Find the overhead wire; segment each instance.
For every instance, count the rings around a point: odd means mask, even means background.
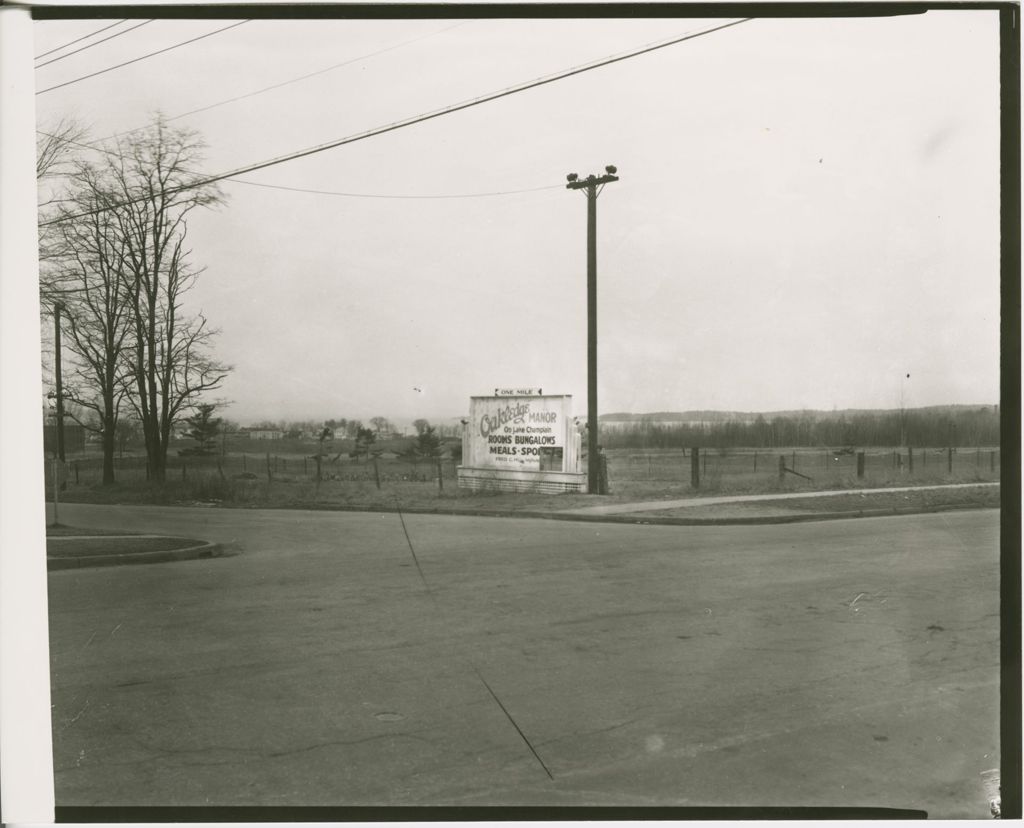
[[[382,49],[352,58],[336,64],[239,95],[219,101],[165,118],[165,122],[173,121],[252,97],[324,74],[342,67],[383,54],[443,33],[474,21],[460,21],[459,23],[386,47]],[[144,130],[153,124],[148,124],[122,132],[114,133],[98,140],[102,141]]]
[[[132,31],[155,21],[155,19],[149,19],[128,28],[86,45],[66,54],[58,56],[42,63],[37,64],[34,68],[38,69],[72,56],[86,50]]]
[[[604,58],[576,67],[523,83],[426,113],[325,143],[218,174],[206,176],[168,190],[169,194],[196,188],[281,164],[438,118],[590,71],[748,22],[756,18],[744,18],[693,33],[689,33],[623,53]],[[115,209],[142,201],[145,196],[104,207],[43,222],[39,226],[44,226]]]
[[[249,181],[236,178],[223,179],[228,182],[272,189],[303,193],[353,198],[376,199],[419,200],[466,199],[522,194],[562,188],[562,184],[541,186],[523,189],[471,193],[449,194],[387,194],[357,193],[303,188]]]
[[[354,198],[377,199],[405,199],[424,200],[463,199],[523,194],[563,188],[561,184],[511,190],[450,194],[398,194],[356,193],[295,187],[262,182],[257,182],[236,178],[225,178],[225,182],[278,190],[311,194]],[[60,139],[69,144],[109,155],[116,158],[120,157],[116,151],[95,145],[68,139]],[[53,199],[37,206],[38,208],[55,204],[70,203],[74,199]],[[39,134],[59,139],[60,137],[42,130],[36,130]],[[182,171],[189,174],[199,174],[188,170]]]
[[[77,83],[167,52],[198,41],[250,22],[249,20],[243,20],[210,32],[172,45],[86,75],[37,91],[35,95],[39,95]]]
[[[62,45],[42,53],[36,56],[34,60],[38,60],[49,55],[62,50],[70,46],[87,39],[128,21],[128,19],[122,19],[101,28],[86,35],[81,36]]]

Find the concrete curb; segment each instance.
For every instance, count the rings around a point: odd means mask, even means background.
[[[176,549],[141,552],[132,552],[71,557],[47,557],[47,570],[51,571],[123,565],[150,564],[222,557],[234,554],[218,543],[208,542],[197,543],[192,539],[181,539],[193,545]],[[117,535],[112,537],[123,538],[132,536]],[[91,536],[95,538],[104,536]]]
[[[813,512],[785,515],[715,518],[694,518],[649,515],[645,517],[640,512],[623,514],[583,515],[570,512],[528,511],[502,511],[475,509],[436,509],[420,507],[397,508],[393,507],[358,507],[324,504],[294,504],[286,506],[274,506],[275,510],[300,511],[353,512],[371,514],[387,514],[457,516],[503,518],[539,519],[596,523],[604,523],[691,526],[767,525],[892,516],[902,516],[953,511],[993,509],[998,507],[970,504],[923,507],[863,509],[838,512]],[[229,509],[238,508],[245,509],[253,507],[219,507]]]
[[[769,525],[816,522],[836,520],[937,513],[942,512],[996,508],[990,506],[956,505],[944,506],[899,508],[895,507],[836,512],[806,513],[786,515],[717,518],[690,518],[671,516],[643,516],[639,513],[616,515],[599,515],[589,516],[553,513],[545,515],[536,514],[531,516],[563,520],[581,520],[587,522],[606,522],[610,523],[691,526]]]

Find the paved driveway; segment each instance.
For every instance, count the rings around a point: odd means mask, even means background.
[[[671,527],[411,515],[378,514],[61,505],[63,523],[238,541],[244,554],[224,559],[53,573],[49,574],[57,805],[781,805],[919,808],[936,817],[988,817],[980,773],[998,766],[998,512],[983,511],[761,527]]]

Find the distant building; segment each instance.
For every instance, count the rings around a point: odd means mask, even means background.
[[[284,438],[285,432],[281,430],[259,429],[252,429],[247,431],[243,429],[250,439],[255,440],[280,440]]]

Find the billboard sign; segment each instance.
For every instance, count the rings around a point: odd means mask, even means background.
[[[566,443],[572,418],[571,411],[571,397],[566,395],[512,396],[500,396],[471,398],[469,424],[469,456],[463,462],[472,467],[514,470],[565,471]]]

